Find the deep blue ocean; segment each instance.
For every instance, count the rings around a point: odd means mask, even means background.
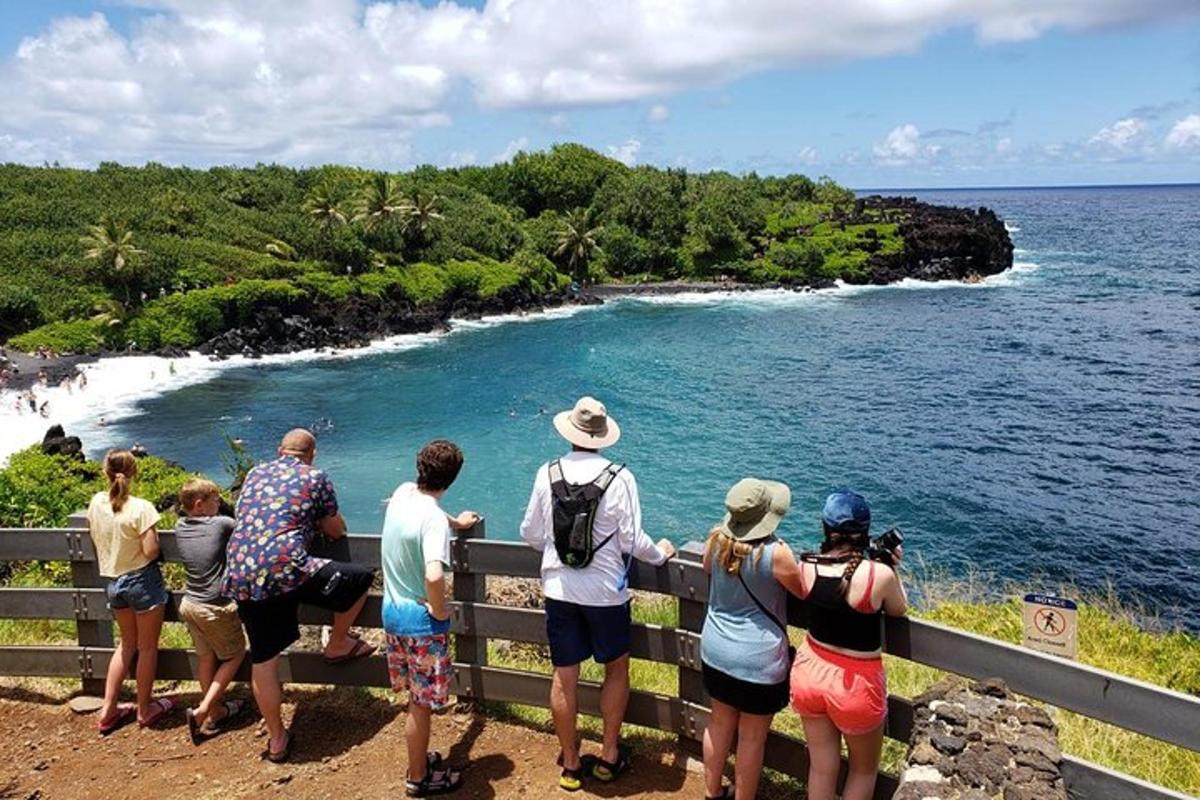
[[[628,464],[640,483],[647,532],[679,541],[702,538],[721,514],[725,489],[745,474],[784,480],[795,498],[781,533],[805,549],[816,546],[822,497],[834,486],[852,486],[869,497],[879,532],[893,522],[905,530],[908,561],[957,576],[974,571],[1046,590],[1066,580],[1086,590],[1114,589],[1191,628],[1200,630],[1200,301],[1200,186],[1187,187],[917,191],[929,202],[995,208],[1011,228],[1020,268],[981,286],[944,285],[611,303],[568,316],[469,328],[412,349],[355,358],[229,369],[211,380],[143,401],[93,444],[139,440],[153,452],[215,475],[222,472],[223,433],[244,438],[256,455],[268,456],[285,428],[321,421],[318,460],[334,477],[352,531],[377,532],[387,496],[398,482],[414,476],[414,452],[433,436],[454,438],[467,452],[464,472],[445,500],[449,511],[471,506],[486,515],[488,537],[514,538],[536,466],[564,450],[549,417],[586,392],[604,401],[625,432],[611,456]]]

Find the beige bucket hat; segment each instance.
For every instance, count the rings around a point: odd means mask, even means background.
[[[620,429],[616,422],[609,418],[605,406],[593,397],[586,396],[579,399],[573,409],[557,414],[554,419],[554,425],[559,434],[573,445],[589,449],[601,449],[615,444],[620,436]]]
[[[789,487],[783,483],[752,478],[744,478],[734,485],[726,495],[725,503],[727,512],[719,527],[721,531],[737,541],[750,542],[766,538],[774,534],[782,518],[790,508],[791,496]]]

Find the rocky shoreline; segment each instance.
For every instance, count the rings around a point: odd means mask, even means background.
[[[230,329],[200,345],[198,352],[219,359],[237,355],[249,357],[314,350],[359,348],[389,336],[449,330],[451,319],[478,319],[485,316],[535,313],[566,305],[590,305],[626,296],[775,289],[810,291],[833,287],[832,279],[798,283],[752,284],[733,281],[688,282],[678,281],[638,284],[605,284],[540,296],[526,289],[508,289],[488,299],[452,295],[434,304],[417,306],[405,298],[355,296],[343,301],[318,300],[301,307],[274,307],[263,310],[251,324]],[[993,211],[934,206],[911,198],[875,196],[858,199],[852,211],[833,219],[835,225],[852,225],[867,222],[895,222],[906,244],[898,254],[873,253],[863,274],[851,283],[884,285],[906,279],[929,281],[956,280],[974,282],[1012,267],[1013,246],[1005,226]],[[19,371],[9,381],[8,389],[27,389],[35,382],[39,368],[47,370],[53,384],[76,371],[79,365],[95,358],[59,357],[39,358],[20,356]],[[153,353],[170,358],[182,358],[188,353],[166,347]]]

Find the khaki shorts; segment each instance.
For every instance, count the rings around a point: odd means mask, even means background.
[[[202,657],[215,655],[218,660],[225,661],[241,656],[245,650],[245,639],[236,604],[232,600],[220,605],[199,603],[185,597],[179,605],[179,616],[185,623],[193,640],[197,655]]]

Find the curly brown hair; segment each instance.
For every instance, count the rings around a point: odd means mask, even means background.
[[[418,487],[426,491],[441,491],[447,489],[454,481],[460,472],[464,459],[461,449],[449,440],[440,439],[429,442],[417,455]]]

